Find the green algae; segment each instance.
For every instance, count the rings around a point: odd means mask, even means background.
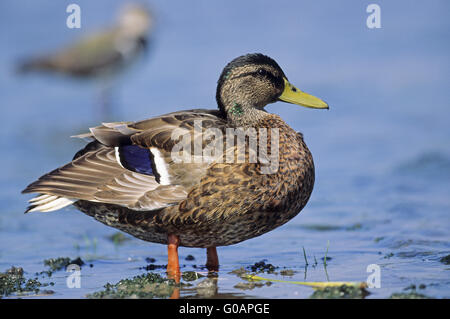
[[[57,257],[59,258],[55,258],[45,259],[43,263],[44,263],[45,266],[49,267],[52,272],[61,270],[66,268],[70,263],[71,259],[67,257]]]
[[[24,271],[22,267],[13,267],[0,274],[0,298],[9,296],[13,295],[20,296],[27,296],[36,295],[40,293],[45,294],[51,294],[54,292],[49,290],[41,291],[40,288],[45,287],[51,285],[52,287],[55,283],[41,283],[38,278],[34,278],[28,279],[24,277]]]
[[[108,283],[104,286],[104,290],[87,295],[87,298],[98,299],[142,299],[163,298],[167,298],[171,296],[175,288],[179,288],[181,284],[176,284],[174,280],[165,278],[155,273],[149,273],[137,276],[136,276],[131,279],[123,279],[115,284]]]
[[[242,290],[251,290],[258,287],[262,287],[266,285],[265,283],[259,282],[240,282],[234,286],[234,288]]]
[[[233,274],[239,276],[237,277],[245,278],[245,276],[249,273],[244,267],[240,267],[240,268],[235,269],[229,272],[229,274]]]
[[[388,298],[391,299],[431,299],[431,297],[429,297],[423,294],[417,293],[417,292],[413,290],[413,291],[405,293],[394,293]]]
[[[309,297],[313,299],[361,299],[370,294],[366,289],[366,285],[349,285],[343,284],[338,286],[321,288],[314,288],[314,293]],[[252,275],[248,270],[242,267],[228,273],[236,275],[246,281],[238,283],[234,286],[235,289],[248,290],[265,286],[270,286],[273,282],[294,283],[298,282],[291,282],[275,279],[263,279],[267,282],[260,281],[261,277]],[[280,271],[280,275],[285,276],[291,276],[295,274],[295,271],[290,269],[284,269]],[[254,277],[259,277],[257,278],[251,279]]]
[[[411,285],[403,289],[404,290],[409,290],[408,292],[394,293],[388,298],[391,299],[430,299],[432,298],[416,291],[417,288],[422,290],[427,288],[425,284],[419,284],[418,287],[414,284],[411,284]]]
[[[191,271],[187,271],[182,273],[182,279],[187,282],[192,281],[194,281],[200,278],[205,277],[205,276],[197,272]]]
[[[269,263],[266,263],[265,260],[262,260],[248,267],[252,272],[257,273],[266,273],[271,274],[275,273],[275,270],[279,268],[279,267]]]
[[[290,277],[294,275],[295,273],[295,271],[290,269],[284,269],[286,270],[281,270],[280,273],[280,275],[284,276],[288,276]]]
[[[445,256],[439,259],[441,260],[438,260],[442,263],[444,263],[446,265],[450,265],[450,255],[446,255],[448,256]]]
[[[154,264],[150,264],[144,267],[141,267],[141,269],[143,269],[147,271],[152,271],[158,269],[164,269],[168,266],[167,265],[161,264],[162,265]]]
[[[81,267],[81,266],[85,264],[83,260],[79,257],[75,258],[77,259],[72,259],[68,257],[60,257],[56,258],[44,259],[44,265],[48,267],[49,267],[51,272],[60,271],[58,270],[66,269],[68,265],[73,264],[75,264]]]
[[[234,284],[234,288],[241,290],[251,290],[256,288],[260,288],[264,286],[269,286],[273,283],[269,281],[265,282],[257,281],[249,279],[250,271],[241,266],[241,268],[235,269],[228,273],[237,276],[244,280],[244,282],[240,282],[235,285]],[[257,263],[250,267],[251,268],[257,270],[269,270],[271,274],[274,274],[273,269],[278,268],[271,264],[267,264],[263,261]],[[286,272],[290,273],[289,270],[283,270],[280,272]]]
[[[320,288],[314,290],[313,294],[308,298],[313,299],[362,299],[366,297],[366,296],[370,294],[365,288],[361,287],[346,285],[340,285],[342,286],[332,287]]]

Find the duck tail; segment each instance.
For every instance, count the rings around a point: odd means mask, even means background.
[[[29,200],[29,205],[24,213],[35,212],[33,211],[48,212],[58,210],[74,203],[76,200],[71,199],[59,196],[46,194],[39,194],[39,195]]]

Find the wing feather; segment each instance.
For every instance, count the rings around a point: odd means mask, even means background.
[[[195,120],[202,121],[204,129],[211,127],[226,128],[226,121],[220,117],[218,111],[196,109],[172,113],[140,122],[124,122],[104,123],[100,126],[90,129],[90,133],[83,134],[76,136],[86,139],[93,139],[93,142],[77,153],[73,161],[43,176],[26,188],[23,193],[40,193],[35,199],[30,200],[30,206],[29,211],[36,210],[45,211],[63,207],[77,200],[83,200],[108,203],[127,207],[136,210],[155,210],[176,204],[185,199],[191,188],[200,182],[212,162],[192,163],[176,163],[172,160],[171,151],[176,142],[172,138],[172,133],[180,128],[189,134],[193,132]],[[115,147],[130,144],[149,149],[153,156],[152,160],[156,170],[155,176],[141,174],[123,167],[116,155]]]
[[[51,195],[51,198],[41,194],[32,202],[33,206],[40,206],[42,212],[48,207],[42,205],[61,198],[94,201],[115,204],[138,210],[150,210],[157,209],[172,205],[185,198],[187,194],[186,190],[176,185],[163,186],[157,183],[154,176],[144,175],[121,168],[114,155],[114,148],[103,147],[98,150],[86,153],[68,164],[43,176],[37,181],[29,185],[23,192],[28,193],[37,193]],[[59,201],[49,205],[56,207],[60,204],[66,203],[68,201]],[[172,191],[172,196],[168,195],[168,190]]]

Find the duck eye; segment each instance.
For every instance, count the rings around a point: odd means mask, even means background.
[[[257,73],[260,75],[262,75],[266,74],[266,70],[262,69],[258,69]]]

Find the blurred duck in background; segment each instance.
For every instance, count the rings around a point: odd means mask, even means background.
[[[153,29],[154,19],[149,9],[141,4],[128,3],[121,8],[116,24],[108,29],[98,32],[87,34],[71,45],[55,52],[32,58],[26,60],[19,65],[19,72],[23,73],[31,71],[56,72],[78,78],[92,78],[99,79],[102,86],[101,94],[102,116],[109,115],[109,108],[108,95],[112,80],[117,74],[137,59],[148,48],[148,36]]]

